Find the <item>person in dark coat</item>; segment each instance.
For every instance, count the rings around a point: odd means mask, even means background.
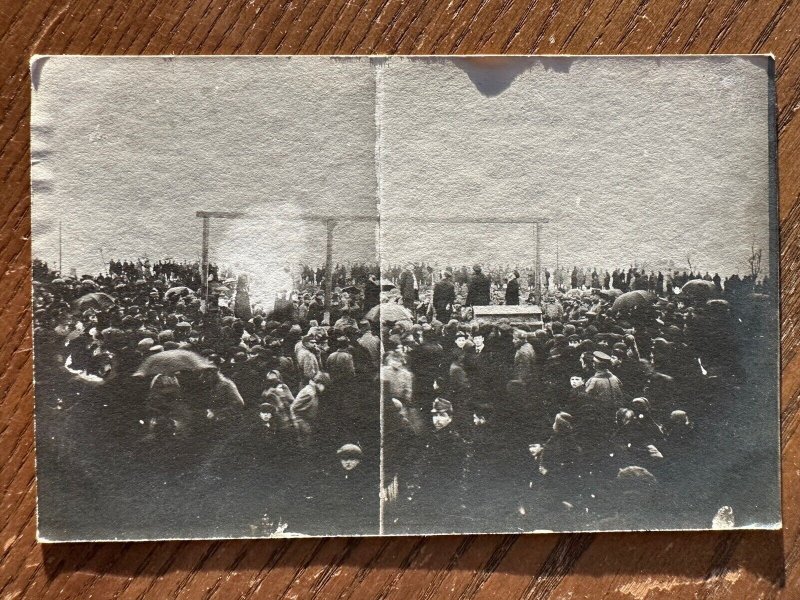
[[[244,320],[252,319],[253,315],[250,303],[249,292],[249,283],[246,275],[240,275],[237,282],[234,306],[234,313],[237,318]]]
[[[490,327],[485,326],[473,335],[472,342],[464,357],[464,367],[471,384],[473,404],[477,408],[490,404],[494,396],[495,389],[493,383],[493,376],[496,372],[495,365],[495,358],[485,345],[485,341],[488,336]]]
[[[585,391],[593,400],[601,405],[608,412],[616,408],[622,407],[624,400],[621,381],[609,370],[611,365],[611,357],[602,352],[596,351],[593,354],[593,361],[595,369],[594,375],[587,380]]]
[[[520,299],[519,272],[515,270],[509,277],[505,294],[505,305],[519,305]]]
[[[433,403],[431,412],[433,425],[428,434],[417,459],[415,472],[419,487],[412,500],[415,510],[442,514],[441,505],[446,501],[448,518],[441,518],[440,525],[445,529],[460,517],[465,491],[467,448],[463,439],[451,426],[453,419],[453,408],[450,402],[442,398],[436,398]]]
[[[469,281],[466,302],[466,306],[482,306],[489,305],[491,297],[490,290],[491,283],[488,277],[482,273],[482,268],[478,265],[473,266],[473,274]]]
[[[381,287],[378,278],[375,274],[370,274],[370,275],[365,284],[364,291],[364,313],[368,312],[373,307],[380,303],[380,295]]]
[[[441,280],[435,284],[433,292],[433,302],[436,318],[444,323],[448,323],[453,313],[453,304],[456,298],[455,289],[452,279],[452,274],[447,270]]]
[[[415,302],[418,298],[418,292],[419,288],[417,279],[414,273],[412,264],[408,264],[401,274],[399,284],[399,289],[401,294],[403,305],[410,310],[414,311]]]
[[[314,320],[318,322],[322,322],[324,315],[324,293],[320,290],[309,304],[306,316],[308,321]]]

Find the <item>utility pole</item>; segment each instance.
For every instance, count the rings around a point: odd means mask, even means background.
[[[63,276],[62,265],[62,223],[63,222],[59,221],[59,257],[58,261],[59,265],[59,276]]]

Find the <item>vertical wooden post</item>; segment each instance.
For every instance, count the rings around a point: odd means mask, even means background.
[[[536,229],[535,244],[535,267],[536,271],[535,276],[536,293],[535,296],[537,305],[541,303],[542,290],[541,281],[540,245],[541,223],[537,222],[535,225]]]
[[[327,219],[326,224],[327,235],[326,252],[325,285],[324,314],[324,322],[330,323],[331,295],[332,295],[333,243],[334,229],[336,225],[336,221],[332,219]]]
[[[202,244],[201,265],[201,281],[203,286],[206,287],[208,282],[209,254],[210,222],[210,216],[203,216]]]
[[[59,260],[58,258],[59,266],[59,277],[63,277],[62,264],[62,223],[63,222],[59,221]]]

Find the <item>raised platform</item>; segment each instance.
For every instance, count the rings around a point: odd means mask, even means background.
[[[523,322],[536,325],[542,325],[542,309],[537,305],[489,305],[485,306],[473,306],[473,320],[478,320],[489,323],[497,322],[502,319],[506,319],[513,322]]]

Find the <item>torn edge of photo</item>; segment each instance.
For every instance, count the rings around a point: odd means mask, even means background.
[[[42,542],[531,532],[780,528],[778,215],[774,59],[760,55],[707,56],[138,57],[38,56],[31,59],[31,189],[38,539]]]

